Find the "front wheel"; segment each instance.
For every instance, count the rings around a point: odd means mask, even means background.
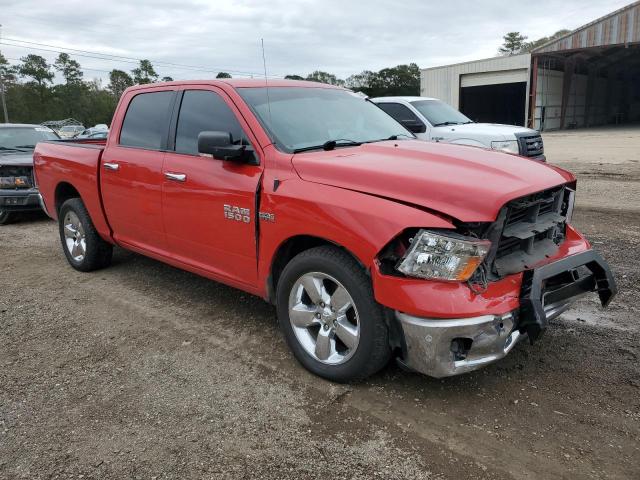
[[[4,210],[0,210],[0,226],[4,225],[9,224],[12,220],[13,215],[8,211]]]
[[[64,202],[59,211],[59,232],[64,253],[71,266],[77,270],[87,272],[106,267],[111,263],[113,247],[99,236],[88,213],[81,199],[74,198]]]
[[[390,357],[387,326],[385,322],[383,309],[374,299],[370,280],[362,268],[350,255],[336,247],[324,246],[304,251],[292,259],[282,272],[277,289],[277,306],[279,321],[289,346],[299,362],[313,373],[333,381],[347,382],[360,380],[376,372],[386,365]]]

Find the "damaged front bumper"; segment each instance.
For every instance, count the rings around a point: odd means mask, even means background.
[[[435,377],[451,376],[471,371],[505,357],[520,340],[527,337],[532,343],[547,326],[548,322],[565,311],[576,297],[591,292],[597,292],[603,306],[607,306],[618,290],[608,265],[596,251],[588,250],[526,272],[522,287],[520,308],[501,315],[486,315],[468,318],[442,319],[417,317],[396,311],[395,315],[401,326],[404,339],[402,364],[410,369]]]

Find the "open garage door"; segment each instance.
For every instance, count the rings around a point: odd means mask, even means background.
[[[499,123],[524,126],[525,121],[528,69],[515,69],[511,70],[461,75],[460,80],[460,111],[476,122]]]

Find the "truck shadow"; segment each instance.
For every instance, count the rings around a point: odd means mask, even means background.
[[[588,325],[561,317],[554,321],[544,336],[534,346],[523,341],[505,358],[480,370],[455,377],[437,379],[402,370],[393,361],[384,369],[365,382],[351,387],[366,390],[388,389],[402,395],[434,399],[440,395],[444,398],[461,394],[479,396],[509,392],[517,400],[520,390],[538,382],[545,383],[560,391],[574,392],[583,390],[593,396],[589,388],[600,375],[604,382],[628,384],[636,369],[627,363],[622,369],[617,358],[611,354],[613,332],[595,325]],[[132,289],[157,298],[159,307],[164,303],[188,309],[189,319],[203,329],[203,336],[212,328],[221,329],[220,322],[230,336],[241,335],[247,340],[243,346],[249,349],[249,356],[271,357],[271,367],[278,372],[294,370],[307,383],[322,385],[325,381],[306,373],[290,353],[280,332],[274,307],[259,298],[222,284],[118,248],[115,252],[112,268],[108,270],[118,277],[118,281]],[[615,339],[626,344],[618,348],[635,350],[634,342],[638,345],[638,333],[630,332],[626,340]],[[593,304],[593,315],[600,314]]]

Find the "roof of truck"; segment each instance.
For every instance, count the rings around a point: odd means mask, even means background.
[[[234,88],[259,87],[263,87],[266,85],[269,87],[290,87],[313,88],[332,88],[341,89],[342,87],[317,82],[279,79],[268,79],[266,82],[264,78],[253,78],[251,79],[220,79],[198,80],[185,80],[138,85],[129,88],[134,90],[160,86],[203,85],[228,85]]]
[[[387,101],[391,102],[404,101],[410,102],[424,100],[439,100],[432,97],[410,96],[390,96],[388,97],[379,97],[371,98],[372,101],[377,102],[383,102]]]

